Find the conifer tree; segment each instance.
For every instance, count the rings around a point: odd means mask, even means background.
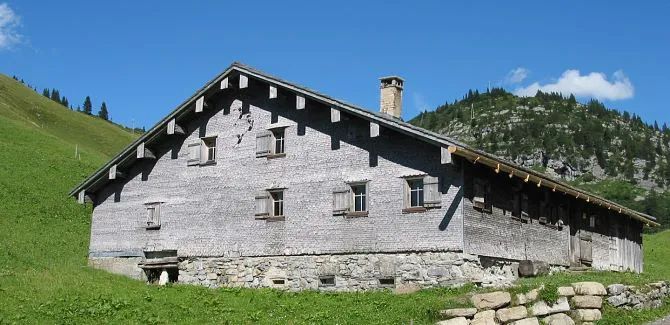
[[[83,106],[83,111],[85,114],[92,115],[92,104],[89,96],[86,96]]]
[[[48,88],[45,88],[43,91],[42,95],[45,97],[50,98],[50,92]]]
[[[66,97],[64,96],[62,96],[61,103],[61,104],[67,108],[69,105],[69,103]]]
[[[100,110],[98,114],[99,117],[105,120],[108,120],[109,116],[106,104],[103,100],[103,102],[101,106]]]
[[[52,89],[51,92],[51,99],[56,102],[60,103],[61,98],[60,97],[59,91],[55,89]]]

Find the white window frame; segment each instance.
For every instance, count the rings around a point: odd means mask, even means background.
[[[210,136],[201,138],[201,150],[203,150],[200,155],[204,155],[205,159],[201,160],[201,165],[215,164],[217,157],[217,136]]]
[[[268,190],[269,193],[271,206],[270,211],[270,218],[284,218],[284,189],[274,189],[272,190]],[[277,206],[278,204],[279,213],[277,213]]]
[[[369,213],[369,189],[368,182],[351,182],[347,184],[350,188],[350,202],[351,206],[346,216],[367,216]],[[361,200],[361,209],[357,209],[357,198]],[[363,192],[357,194],[355,189],[362,188]]]
[[[285,149],[286,141],[286,137],[285,128],[281,127],[282,128],[277,128],[270,130],[272,132],[272,136],[271,155],[276,156],[282,156],[286,154],[286,147]],[[280,150],[277,149],[280,148]]]
[[[406,192],[409,196],[407,199],[407,204],[406,208],[424,208],[424,182],[423,177],[412,177],[405,179],[405,186],[407,186],[407,192]],[[412,204],[413,199],[416,193],[417,199],[417,204]],[[418,188],[413,188],[412,184],[417,183],[419,184]]]

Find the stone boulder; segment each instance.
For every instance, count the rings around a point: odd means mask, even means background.
[[[574,307],[578,309],[588,309],[593,308],[598,309],[602,308],[602,296],[574,296],[571,300]]]
[[[515,321],[511,323],[508,324],[512,325],[539,325],[539,322],[537,318],[533,317],[534,318],[527,318]]]
[[[495,292],[479,294],[472,295],[471,301],[476,308],[480,310],[491,309],[495,309],[503,307],[509,305],[511,301],[511,297],[510,293],[502,291]]]
[[[567,297],[561,297],[550,307],[545,301],[541,300],[534,303],[531,307],[531,315],[536,316],[541,316],[553,314],[557,313],[561,313],[570,311],[570,306]]]
[[[558,295],[561,296],[565,296],[570,297],[575,295],[575,292],[573,287],[558,287]]]
[[[493,310],[484,310],[486,311],[477,312],[479,313],[475,314],[473,319],[470,324],[471,325],[495,325],[497,324],[495,318],[497,313]]]
[[[601,283],[595,282],[579,282],[577,283],[573,283],[572,285],[577,295],[589,295],[604,296],[608,294],[605,288]]]
[[[573,319],[567,315],[563,313],[557,313],[544,318],[542,320],[544,324],[551,325],[575,325],[575,323]]]
[[[594,322],[600,320],[602,317],[601,311],[598,309],[578,309],[573,312],[573,318],[578,321],[581,322]]]
[[[398,284],[394,291],[395,294],[401,294],[399,295],[406,294],[410,294],[415,293],[421,290],[421,288],[418,284],[414,283],[404,283],[402,284]]]
[[[611,305],[615,307],[618,307],[627,304],[629,301],[624,293],[615,296],[611,296],[607,298],[607,302]]]
[[[542,261],[538,261],[524,260],[519,262],[518,272],[520,277],[532,277],[541,275],[545,275],[549,273],[549,263]]]
[[[607,287],[607,291],[610,296],[615,296],[620,294],[624,292],[626,288],[626,286],[622,284],[612,284]]]
[[[437,325],[469,325],[469,321],[464,317],[456,317],[458,318],[454,318],[447,320],[440,321],[435,324]]]
[[[502,322],[505,323],[522,319],[528,317],[527,311],[525,306],[519,306],[515,307],[498,309],[495,314],[497,319]]]
[[[495,319],[496,318],[481,318],[477,319],[474,319],[470,321],[470,325],[498,325],[498,324]]]
[[[535,301],[538,297],[539,296],[539,292],[537,289],[533,289],[526,293],[517,294],[516,298],[517,304],[522,305]]]
[[[495,310],[485,310],[479,312],[474,315],[473,319],[478,319],[489,318],[494,319],[496,315],[495,312]]]
[[[472,317],[477,313],[477,309],[475,308],[455,308],[453,309],[449,309],[440,311],[441,316],[444,318],[467,317],[468,318]]]

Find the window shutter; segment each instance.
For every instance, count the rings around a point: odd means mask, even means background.
[[[439,190],[439,181],[438,177],[429,176],[425,176],[423,181],[424,191],[424,207],[429,208],[437,208],[441,206],[441,194]]]
[[[337,190],[333,192],[333,215],[338,215],[347,213],[350,209],[350,190],[347,188],[343,188]]]
[[[188,153],[189,155],[187,163],[188,166],[197,165],[200,163],[201,155],[201,142],[202,141],[198,140],[193,142],[188,145]]]
[[[403,193],[403,208],[409,208],[410,206],[410,189],[409,184],[407,179],[402,179]]]
[[[256,218],[264,218],[269,216],[270,206],[271,206],[270,201],[270,194],[266,191],[260,191],[255,197],[255,214]]]
[[[269,131],[265,130],[260,132],[256,136],[256,157],[264,157],[268,155],[271,151],[271,147],[272,133]]]

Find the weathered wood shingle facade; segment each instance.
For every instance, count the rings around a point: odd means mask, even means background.
[[[409,285],[438,286],[474,281],[489,284],[509,281],[515,277],[517,260],[542,260],[556,266],[586,265],[601,269],[642,271],[641,238],[642,224],[655,224],[654,219],[473,149],[458,142],[399,121],[403,80],[397,77],[382,78],[382,114],[369,112],[235,63],[70,193],[94,205],[89,260],[95,266],[138,278],[153,278],[166,269],[172,280],[213,286],[282,287],[294,289],[352,290]]]

